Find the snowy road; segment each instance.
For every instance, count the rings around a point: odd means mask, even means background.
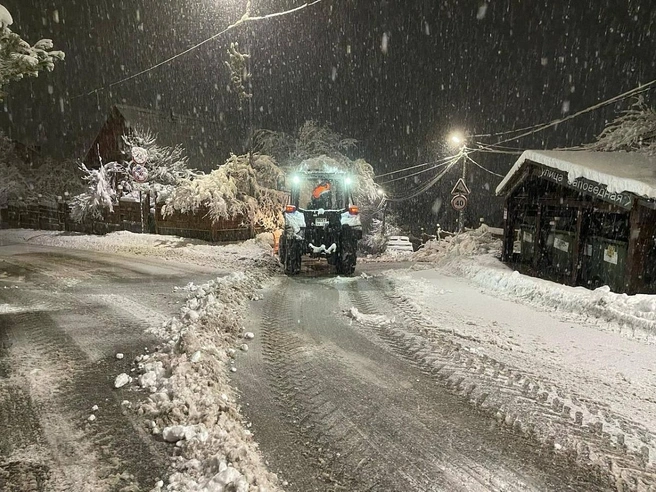
[[[264,302],[255,303],[248,327],[256,335],[248,355],[239,358],[235,382],[242,395],[243,412],[252,421],[252,429],[272,470],[289,483],[287,491],[335,490],[380,491],[521,491],[613,490],[602,475],[577,463],[575,457],[553,452],[553,447],[539,445],[536,439],[509,426],[469,400],[467,391],[459,392],[463,379],[449,379],[454,371],[444,370],[445,362],[435,367],[432,363],[452,357],[458,348],[448,342],[427,347],[428,341],[411,332],[422,330],[418,318],[404,314],[394,300],[399,297],[392,284],[376,278],[333,279],[335,278],[283,278],[280,284],[264,292]]]
[[[147,347],[152,350],[157,340],[145,330],[158,326],[178,311],[185,294],[174,292],[174,286],[217,276],[211,269],[173,263],[155,259],[52,248],[4,241],[0,247],[0,430],[0,490],[41,491],[148,490],[166,471],[168,453],[165,444],[153,439],[131,413],[122,409],[122,400],[138,400],[139,393],[114,389],[112,383],[117,373],[130,371],[131,361]],[[115,357],[116,353],[124,353],[122,361]]]

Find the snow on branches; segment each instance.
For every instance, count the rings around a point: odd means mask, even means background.
[[[183,146],[179,145],[172,147],[158,145],[156,136],[150,130],[137,128],[131,134],[123,136],[123,142],[126,149],[125,154],[125,161],[128,163],[124,170],[127,177],[123,185],[126,191],[135,190],[165,192],[184,180],[192,177],[197,173],[188,167],[188,159]],[[143,160],[142,165],[148,170],[148,182],[141,184],[134,182],[130,175],[130,165]],[[138,157],[134,153],[144,154]]]
[[[377,187],[374,181],[374,172],[372,166],[363,159],[352,160],[345,154],[355,148],[357,143],[355,139],[345,137],[326,126],[322,126],[318,122],[311,120],[306,122],[301,126],[296,135],[289,135],[282,132],[275,132],[267,130],[259,130],[255,136],[255,145],[257,150],[265,154],[272,155],[284,168],[295,169],[301,164],[306,165],[313,160],[324,161],[323,166],[335,167],[342,171],[351,173],[356,179],[356,189],[354,199],[363,208],[379,199],[377,195]]]
[[[56,62],[64,59],[64,53],[53,49],[53,42],[48,39],[39,40],[33,47],[17,34],[11,31],[8,26],[13,23],[11,16],[5,7],[0,4],[0,98],[3,94],[1,89],[11,81],[19,80],[27,76],[35,77],[43,70],[52,71]]]
[[[641,98],[617,118],[607,125],[597,139],[597,141],[585,146],[586,149],[600,151],[632,151],[656,154],[656,110],[647,106]]]
[[[251,224],[260,226],[268,230],[273,230],[281,226],[282,220],[282,208],[286,200],[286,194],[275,189],[283,174],[270,156],[255,154],[252,158],[252,166],[248,155],[232,156],[218,169],[206,175],[199,175],[194,178],[183,180],[167,200],[162,212],[165,216],[177,211],[184,213],[196,213],[207,209],[207,215],[215,222],[222,219],[232,219],[241,216]]]
[[[252,94],[248,92],[245,86],[251,77],[251,75],[248,70],[248,61],[251,55],[244,53],[240,53],[238,49],[239,47],[237,43],[231,43],[229,49],[228,49],[229,61],[225,62],[226,65],[230,71],[232,85],[237,93],[239,101],[239,110],[243,110],[243,103],[252,98]]]
[[[297,165],[304,160],[323,155],[328,156],[340,162],[349,161],[344,153],[355,148],[357,141],[351,138],[346,138],[326,126],[323,126],[313,120],[305,122],[298,131],[296,135],[290,135],[283,132],[276,132],[268,130],[260,130],[254,135],[256,148],[261,153],[271,155],[285,167]]]
[[[87,219],[102,219],[103,215],[105,211],[113,212],[113,208],[116,196],[116,192],[111,183],[112,163],[101,166],[99,169],[89,169],[81,162],[80,168],[85,174],[84,179],[88,184],[87,191],[79,195],[75,196],[71,202],[71,216],[76,222],[81,222]]]

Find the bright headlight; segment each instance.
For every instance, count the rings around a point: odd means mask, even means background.
[[[348,175],[345,179],[345,185],[350,186],[353,182],[352,178],[349,176]]]
[[[301,183],[301,179],[300,176],[296,175],[295,175],[293,176],[292,177],[292,184],[294,185],[298,185]]]

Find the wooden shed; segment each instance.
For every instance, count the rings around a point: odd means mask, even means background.
[[[656,157],[640,153],[575,151],[540,151],[528,150],[523,153],[497,188],[497,194],[505,196],[503,260],[521,272],[575,286],[579,285],[594,288],[606,285],[616,292],[630,293],[656,293]]]

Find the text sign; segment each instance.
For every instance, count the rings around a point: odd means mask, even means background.
[[[464,195],[457,195],[452,198],[451,203],[452,206],[454,210],[459,211],[463,210],[466,208],[467,204],[467,197]]]
[[[568,176],[566,172],[556,170],[548,168],[537,167],[536,170],[536,175],[541,178],[570,188],[629,210],[633,208],[633,196],[627,193],[612,193],[608,190],[606,185],[598,183],[582,178],[578,178],[572,182],[568,182]]]

